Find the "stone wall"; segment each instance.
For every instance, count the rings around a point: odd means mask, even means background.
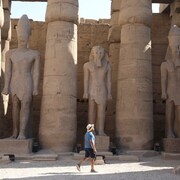
[[[105,133],[108,135],[110,135],[111,141],[114,141],[115,131],[115,113],[117,72],[117,65],[119,53],[119,37],[117,43],[116,41],[110,42],[111,46],[107,41],[108,37],[108,32],[111,26],[113,25],[109,25],[109,20],[89,20],[81,19],[81,22],[78,27],[78,45],[77,82],[77,88],[78,86],[77,95],[77,143],[83,144],[83,136],[86,130],[87,118],[88,103],[82,99],[83,93],[83,67],[84,63],[88,61],[89,56],[91,48],[95,45],[100,45],[104,47],[109,53],[110,59],[112,66],[112,92],[113,100],[108,103],[106,116]],[[166,38],[170,27],[170,19],[168,14],[154,14],[152,24],[152,47],[153,85],[154,119],[154,132],[155,142],[159,142],[164,135],[164,122],[165,104],[161,101],[160,94],[161,96],[160,79],[160,65],[164,60],[165,55],[168,42]],[[43,22],[35,22],[31,21],[32,27],[32,35],[30,39],[29,47],[33,49],[37,49],[41,54],[41,65],[40,94],[36,97],[34,97],[33,112],[32,116],[33,128],[33,136],[38,139],[38,130],[39,126],[40,112],[42,92],[42,88],[44,60],[44,56],[46,40],[46,32],[47,24]],[[3,137],[9,135],[11,130],[11,105],[10,100],[9,105],[8,114],[5,119],[1,119],[1,123],[4,123],[0,136]],[[17,43],[16,32],[15,28],[18,20],[12,20],[12,32],[11,49],[17,47]]]

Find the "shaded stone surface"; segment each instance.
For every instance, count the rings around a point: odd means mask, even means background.
[[[162,152],[161,154],[163,159],[172,160],[180,160],[180,153],[170,153]]]
[[[147,0],[143,1],[133,0],[127,1],[121,1],[121,7],[119,15],[119,24],[122,26],[121,31],[121,37],[120,54],[118,66],[117,91],[116,116],[116,128],[117,146],[122,149],[145,150],[152,148],[153,138],[153,116],[152,91],[152,73],[151,50],[151,37],[150,39],[151,31],[151,20],[152,16],[151,7],[151,1]]]
[[[0,154],[10,154],[8,153],[15,154],[27,154],[32,153],[32,146],[33,140],[31,139],[22,140],[8,139],[3,139],[1,140],[0,141]]]
[[[96,136],[96,148],[98,152],[101,151],[109,151],[110,139],[110,137],[108,136]]]
[[[164,138],[163,141],[163,147],[165,152],[172,153],[180,153],[180,138]]]

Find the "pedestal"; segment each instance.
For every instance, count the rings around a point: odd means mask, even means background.
[[[171,153],[180,153],[180,138],[164,138],[163,140],[163,144],[164,152]]]
[[[96,148],[98,152],[105,152],[109,151],[110,140],[109,136],[96,136]]]
[[[4,139],[0,140],[0,154],[27,154],[32,153],[32,148],[33,140],[31,139],[20,140],[8,139]]]

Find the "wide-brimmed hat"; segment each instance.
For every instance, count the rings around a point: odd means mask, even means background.
[[[87,132],[93,131],[91,130],[94,130],[94,124],[89,124],[86,126]]]

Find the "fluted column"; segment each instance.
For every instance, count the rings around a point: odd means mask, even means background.
[[[11,1],[9,1],[3,0],[4,17],[4,24],[2,28],[1,43],[2,47],[2,51],[1,68],[1,85],[4,84],[3,79],[4,81],[5,64],[5,55],[7,51],[8,51],[10,47],[11,33],[11,22],[10,15],[11,5]],[[4,114],[6,114],[8,106],[8,102],[9,96],[3,95],[2,94],[3,98],[4,110]]]
[[[0,70],[1,68],[1,55],[2,57],[1,52],[1,29],[4,23],[4,18],[3,5],[2,0],[0,0]],[[1,107],[0,112],[0,136],[2,136],[2,131],[3,127],[2,120],[2,115],[3,113],[1,109],[2,109]],[[1,70],[0,73],[0,91],[1,89],[1,78],[2,80],[1,74]],[[0,104],[2,108],[2,99],[0,95]]]
[[[78,0],[48,0],[46,15],[46,22],[48,23],[46,41],[45,64],[44,71],[43,88],[43,92],[41,108],[41,115],[39,135],[41,145],[43,149],[53,150],[55,152],[59,152],[72,151],[75,142],[76,136],[76,75],[77,53],[77,34],[78,12]]]
[[[1,52],[1,29],[4,24],[4,17],[3,4],[2,0],[0,0],[0,54]],[[0,55],[0,69],[1,67],[1,53]],[[1,73],[1,72],[0,71],[0,73]]]
[[[119,18],[119,23],[121,27],[121,36],[120,55],[118,67],[118,73],[116,113],[116,132],[117,144],[120,148],[127,149],[137,150],[144,149],[149,149],[152,147],[153,139],[153,121],[152,98],[152,75],[151,52],[151,16],[152,18],[151,0],[145,0],[141,1],[137,0],[128,0],[124,1],[121,1],[120,13]]]

